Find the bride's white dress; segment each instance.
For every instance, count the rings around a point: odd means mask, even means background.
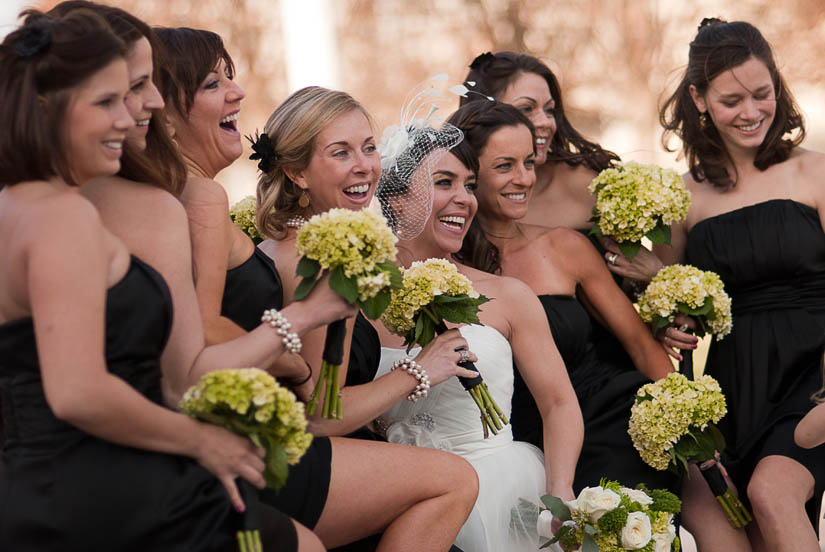
[[[390,442],[434,448],[458,454],[470,462],[478,473],[479,493],[475,507],[460,532],[455,544],[466,552],[536,551],[539,545],[536,526],[540,496],[545,493],[546,480],[543,453],[533,445],[513,440],[511,428],[508,424],[497,434],[484,439],[478,408],[472,398],[455,377],[431,388],[427,397],[414,403],[404,400],[381,417],[388,425],[387,435]],[[460,327],[460,331],[479,360],[476,364],[488,387],[491,395],[509,419],[514,379],[511,347],[507,339],[495,329],[488,326],[473,325]],[[380,365],[376,377],[382,376],[389,372],[393,362],[405,356],[404,349],[382,348]],[[417,347],[409,353],[413,357],[420,351]]]

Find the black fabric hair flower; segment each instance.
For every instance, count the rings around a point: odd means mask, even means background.
[[[254,152],[249,158],[251,160],[259,160],[258,169],[264,173],[271,171],[277,158],[277,154],[271,141],[266,133],[262,133],[253,140],[250,136],[245,137],[251,142],[251,146]]]
[[[710,18],[703,18],[698,28],[700,30],[707,26],[723,23],[725,22],[722,19],[714,17]]]
[[[491,63],[496,59],[495,55],[490,52],[485,52],[476,57],[472,62],[469,67],[474,70],[482,70],[484,66],[485,66]]]
[[[44,21],[39,21],[22,28],[15,44],[14,49],[18,57],[23,58],[29,58],[44,52],[47,50],[51,43],[51,25]]]

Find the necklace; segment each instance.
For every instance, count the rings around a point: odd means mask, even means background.
[[[299,229],[308,221],[304,216],[300,215],[295,215],[286,220],[285,224],[288,228]]]

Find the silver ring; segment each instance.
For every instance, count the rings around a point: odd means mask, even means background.
[[[611,253],[608,257],[608,263],[612,264],[610,265],[615,265],[618,257],[618,254],[616,253]]]
[[[460,362],[468,362],[469,360],[469,351],[465,349],[462,349],[459,351],[460,355]]]

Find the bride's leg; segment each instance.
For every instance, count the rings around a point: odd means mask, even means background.
[[[747,535],[742,529],[734,529],[728,521],[721,507],[716,500],[698,468],[693,463],[690,467],[690,477],[683,478],[682,497],[683,504],[681,522],[694,538],[699,552],[747,552],[751,550]]]
[[[444,551],[449,548],[474,505],[478,490],[478,483],[475,471],[469,463],[456,455],[431,449],[342,438],[332,438],[332,463],[330,488],[326,504],[314,531],[328,548],[342,545],[384,530],[379,550],[406,551]]]
[[[754,538],[755,549],[776,552],[819,552],[820,548],[813,528],[805,510],[805,503],[813,494],[814,480],[808,469],[795,460],[788,457],[775,455],[766,457],[759,461],[748,484],[747,493],[752,505],[755,520],[758,524],[759,535]]]

